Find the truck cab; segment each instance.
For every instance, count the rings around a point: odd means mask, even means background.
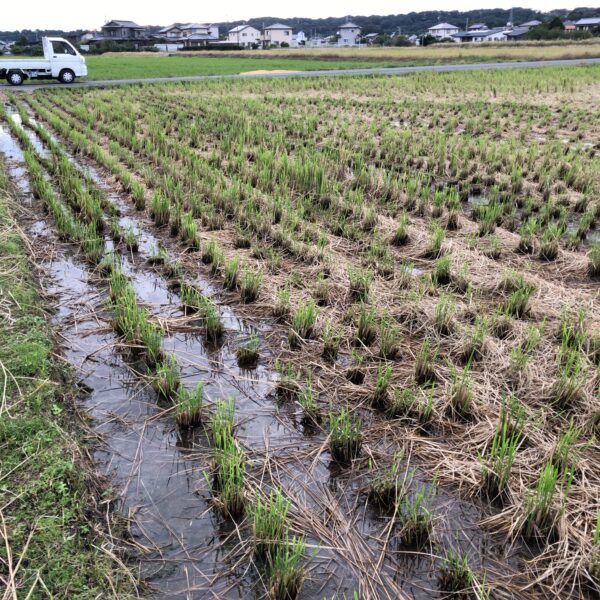
[[[42,42],[45,58],[50,60],[52,77],[58,79],[63,83],[72,83],[76,76],[87,76],[87,69],[84,57],[67,41],[61,38],[53,38],[43,37]]]
[[[83,77],[87,75],[87,68],[85,59],[70,42],[62,38],[50,37],[42,37],[42,43],[44,58],[21,59],[17,58],[0,59],[0,77],[4,77],[12,85],[21,85],[25,79],[56,79],[65,84],[73,83],[77,77]]]

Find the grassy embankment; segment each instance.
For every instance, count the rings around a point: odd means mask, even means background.
[[[43,304],[34,283],[25,245],[11,216],[7,176],[0,160],[0,314],[0,493],[0,578],[4,592],[3,598],[133,598],[133,585],[124,569],[118,567],[111,552],[112,545],[99,518],[100,489],[82,448],[82,435],[75,418],[68,383],[69,375],[55,355],[52,333],[45,319]]]

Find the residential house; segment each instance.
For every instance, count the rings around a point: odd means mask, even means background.
[[[179,39],[183,36],[183,32],[181,28],[182,24],[178,23],[173,24],[160,30],[157,33],[158,36],[162,36],[168,39]]]
[[[600,18],[584,18],[575,22],[576,29],[585,31],[594,29],[600,27]]]
[[[366,43],[370,44],[374,43],[377,38],[382,34],[379,33],[370,33],[363,36],[362,37],[362,41],[363,39]]]
[[[459,28],[451,24],[447,23],[440,23],[432,27],[427,30],[429,35],[433,37],[438,39],[451,38],[454,34],[459,33]]]
[[[452,35],[452,39],[460,43],[468,43],[466,42],[477,43],[503,41],[507,40],[505,28],[497,28],[495,29],[491,29],[459,32]]]
[[[563,27],[565,31],[574,31],[577,29],[576,25],[574,21],[567,20],[563,22]]]
[[[291,45],[292,39],[292,28],[286,24],[276,23],[263,28],[262,35],[262,43],[264,47],[275,46],[280,46],[283,44]]]
[[[291,47],[292,47],[296,48],[306,46],[307,38],[306,34],[302,31],[300,31],[297,33],[292,35],[292,40]]]
[[[219,30],[218,26],[198,23],[174,23],[173,25],[159,30],[158,35],[166,38],[169,40],[183,40],[195,36],[208,36],[212,38],[216,41],[219,37]]]
[[[542,22],[538,20],[532,20],[517,26],[520,28],[525,28],[529,30],[542,24]]]
[[[476,43],[487,42],[506,41],[506,28],[502,27],[503,28],[497,28],[478,31],[474,32],[475,34],[473,41]]]
[[[143,40],[148,36],[145,28],[131,21],[111,20],[101,27],[102,32],[101,37],[106,40],[125,41],[132,41]]]
[[[467,31],[471,32],[488,30],[488,26],[484,23],[474,23],[468,27]]]
[[[211,45],[219,42],[218,37],[214,37],[210,32],[206,34],[194,34],[189,36],[182,39],[181,42],[185,48],[192,48]]]
[[[347,22],[340,26],[338,33],[339,36],[338,43],[339,46],[356,46],[359,42],[361,34],[361,28],[357,25],[351,22]]]
[[[95,31],[90,31],[85,33],[80,37],[80,41],[85,44],[86,43],[99,37],[99,32]]]
[[[249,47],[261,43],[261,34],[259,30],[249,25],[240,25],[228,31],[228,41],[244,47]]]
[[[505,34],[507,41],[517,41],[529,32],[529,28],[521,27],[517,27],[515,28],[506,30]]]
[[[324,37],[320,36],[314,36],[307,40],[306,46],[310,48],[315,48],[324,47],[328,46],[329,42],[329,38]]]

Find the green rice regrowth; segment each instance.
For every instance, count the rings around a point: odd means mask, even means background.
[[[303,564],[303,559],[305,551],[305,542],[300,538],[294,537],[277,547],[270,571],[270,584],[269,597],[273,600],[296,600],[299,596],[305,576],[305,568]]]
[[[330,436],[329,437],[329,446],[332,457],[339,462],[345,463],[357,458],[360,454],[362,443],[362,423],[360,419],[352,415],[347,409],[343,408],[339,413],[331,413],[329,417]]]
[[[260,559],[273,561],[279,547],[285,543],[288,530],[287,518],[290,506],[290,502],[279,487],[270,491],[269,495],[265,498],[261,494],[257,494],[252,509],[253,532],[255,540],[255,553]]]
[[[295,348],[299,346],[302,340],[310,339],[312,337],[317,317],[317,312],[315,303],[312,299],[298,307],[292,318],[291,328],[289,332],[289,342],[291,347]]]
[[[249,303],[256,301],[258,298],[262,280],[262,273],[259,271],[253,270],[249,268],[245,268],[242,272],[239,283],[239,288],[242,302]]]
[[[176,422],[180,427],[185,428],[195,427],[201,424],[203,415],[204,384],[201,382],[192,390],[182,387],[179,388],[176,398]]]
[[[156,392],[162,397],[166,399],[175,399],[180,385],[180,381],[179,368],[176,360],[174,356],[168,355],[162,362],[157,364],[152,381],[153,386]]]
[[[210,422],[213,440],[214,444],[217,449],[225,449],[232,439],[235,426],[235,398],[231,395],[225,400],[221,399],[216,401],[215,405],[215,409],[211,417]]]
[[[256,367],[259,359],[259,352],[260,340],[257,334],[252,334],[238,345],[236,352],[237,362],[239,367],[248,369]]]

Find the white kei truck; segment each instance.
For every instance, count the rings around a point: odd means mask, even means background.
[[[85,77],[88,73],[85,59],[66,39],[53,37],[43,37],[42,42],[44,57],[36,58],[0,57],[0,78],[5,78],[12,86],[19,86],[27,79],[56,79],[65,84],[73,83],[77,77]]]

